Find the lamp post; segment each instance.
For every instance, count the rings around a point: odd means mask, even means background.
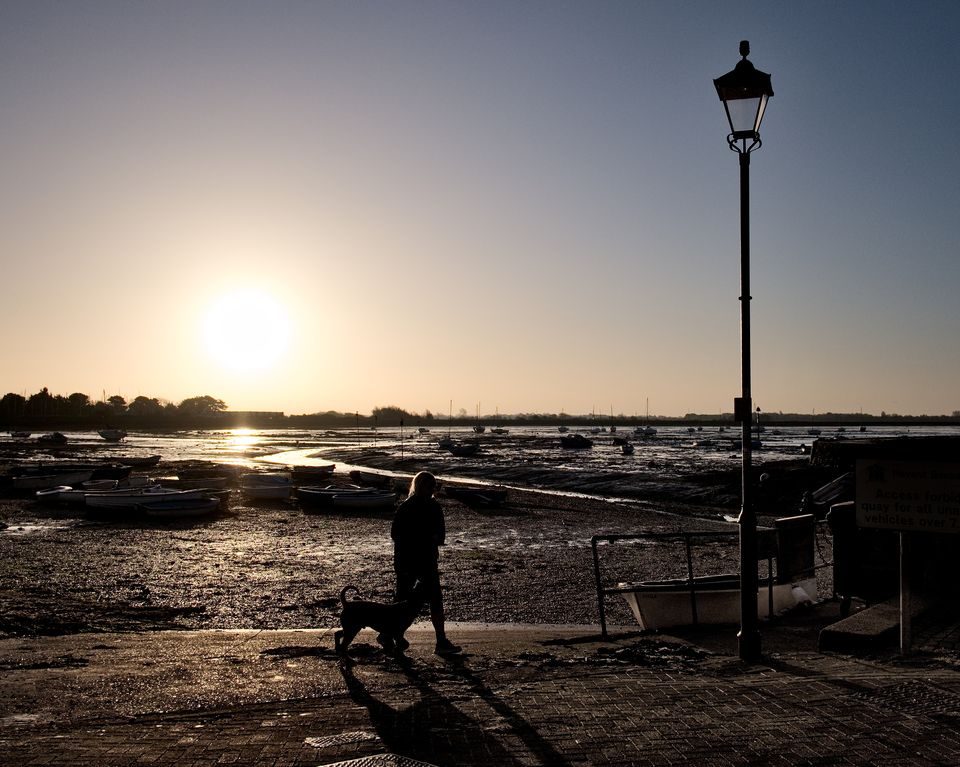
[[[738,519],[740,552],[740,611],[741,625],[738,637],[739,657],[744,660],[753,661],[759,659],[761,646],[758,622],[757,595],[758,590],[756,513],[753,503],[750,478],[752,453],[751,416],[752,412],[751,391],[749,195],[749,155],[761,146],[759,131],[768,100],[773,94],[770,75],[759,71],[748,61],[749,43],[741,40],[740,49],[741,60],[732,71],[714,80],[718,96],[723,103],[731,131],[727,137],[729,148],[738,153],[740,173],[741,277],[740,309],[741,317],[741,350],[742,394],[735,401],[735,418],[742,425],[742,508]]]

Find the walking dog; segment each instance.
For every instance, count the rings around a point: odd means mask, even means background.
[[[355,586],[347,585],[340,591],[340,599],[342,604],[341,629],[334,633],[335,649],[338,654],[345,653],[348,647],[361,629],[369,627],[378,632],[377,641],[387,653],[403,653],[409,646],[404,634],[420,612],[425,601],[425,594],[420,581],[414,587],[408,600],[387,604],[366,600]],[[353,591],[357,597],[348,600],[347,595]]]

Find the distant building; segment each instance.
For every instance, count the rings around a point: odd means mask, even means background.
[[[226,411],[222,413],[222,418],[234,426],[245,426],[284,425],[286,421],[285,413],[281,411]]]

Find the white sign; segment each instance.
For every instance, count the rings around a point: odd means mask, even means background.
[[[858,460],[856,467],[856,498],[857,524],[862,527],[924,532],[960,533],[960,464],[877,460]]]

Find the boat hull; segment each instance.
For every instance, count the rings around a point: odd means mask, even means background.
[[[677,626],[699,624],[737,624],[740,619],[740,601],[739,578],[736,574],[695,578],[695,595],[692,599],[688,581],[683,580],[646,582],[634,584],[619,584],[617,589],[627,603],[640,626],[646,630],[656,630]],[[817,598],[816,577],[792,583],[773,585],[773,615]],[[770,587],[765,584],[758,589],[757,600],[758,617],[770,617]],[[694,605],[697,610],[694,620]]]

